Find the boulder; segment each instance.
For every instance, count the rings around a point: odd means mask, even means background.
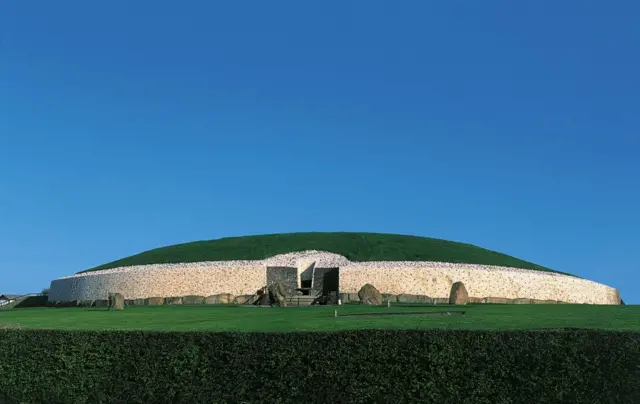
[[[169,297],[165,299],[165,304],[170,305],[179,305],[183,304],[182,297]]]
[[[109,310],[124,310],[125,304],[125,300],[123,295],[119,293],[110,293],[108,294],[109,306]]]
[[[456,305],[466,305],[469,300],[469,296],[465,286],[462,282],[456,282],[452,284],[449,300],[449,304]]]
[[[347,293],[340,293],[340,298],[342,303],[348,303],[350,298],[350,295]]]
[[[473,304],[477,304],[484,303],[484,298],[473,297],[469,297],[468,302],[468,303]]]
[[[378,305],[382,305],[382,294],[371,284],[368,283],[363,286],[358,293],[358,296],[361,304]]]
[[[442,297],[440,298],[433,298],[432,300],[433,304],[437,305],[448,304],[449,304],[449,298],[447,297]]]
[[[359,300],[358,294],[356,293],[349,293],[349,301],[352,302],[358,302]]]
[[[150,297],[145,299],[145,304],[148,305],[163,305],[165,301],[166,300],[162,297]]]
[[[134,299],[125,299],[125,306],[133,306],[135,303]]]
[[[94,303],[94,300],[80,300],[75,303],[80,307],[92,307]]]
[[[527,298],[515,298],[517,299],[513,299],[513,304],[531,304],[531,299]]]
[[[146,299],[140,298],[136,298],[138,299],[133,299],[133,305],[137,306],[141,306],[146,305]]]
[[[185,304],[190,305],[203,304],[205,300],[205,296],[193,295],[188,295],[190,296],[186,296],[182,297],[182,303]]]
[[[268,290],[269,296],[271,303],[279,307],[286,307],[286,299],[287,295],[286,291],[284,287],[281,282],[277,282],[269,286]]]

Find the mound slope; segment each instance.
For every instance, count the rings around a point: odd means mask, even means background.
[[[328,233],[293,233],[221,238],[216,240],[191,242],[159,248],[147,251],[86,270],[84,272],[138,265],[211,261],[260,260],[276,255],[299,251],[312,250],[325,251],[339,254],[354,262],[387,261],[429,261],[499,266],[557,272],[545,267],[504,254],[468,244],[432,238],[392,234],[340,232]]]

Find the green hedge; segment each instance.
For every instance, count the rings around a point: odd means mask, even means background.
[[[40,307],[46,307],[48,303],[48,295],[39,295],[37,296],[30,296],[26,298],[17,304],[16,304],[15,308],[19,308]]]
[[[352,403],[464,403],[468,404],[531,403],[639,403],[640,396],[640,333],[604,332],[589,330],[506,332],[448,331],[403,331],[375,330],[332,333],[192,333],[27,331],[7,330],[0,334],[0,402],[59,403],[231,403],[251,402],[272,403],[299,402]]]

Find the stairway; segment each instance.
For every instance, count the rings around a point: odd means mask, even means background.
[[[287,307],[288,306],[294,307],[299,306],[309,306],[313,304],[317,299],[317,297],[316,296],[308,295],[302,295],[300,296],[291,296],[286,298]]]

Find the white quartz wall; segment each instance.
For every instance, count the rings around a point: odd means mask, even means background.
[[[554,273],[512,268],[462,264],[411,262],[376,262],[374,263],[354,263],[340,269],[340,291],[346,293],[356,293],[365,282],[373,284],[381,293],[398,294],[403,293],[425,295],[432,297],[448,297],[453,283],[459,281],[463,282],[470,297],[483,297],[526,298],[544,300],[555,300],[570,303],[611,304],[620,304],[620,298],[617,289],[599,283],[571,276]]]
[[[123,294],[126,299],[196,295],[206,296],[224,293],[230,293],[234,295],[254,294],[257,290],[266,284],[266,271],[263,265],[230,265],[226,267],[202,265],[201,266],[176,264],[171,266],[155,266],[133,267],[114,272],[100,271],[86,275],[74,276],[55,280],[51,283],[49,301],[95,300],[107,298],[109,292],[118,292]]]
[[[126,267],[83,273],[55,280],[51,283],[49,301],[64,301],[106,299],[109,292],[121,292],[127,299],[197,295],[205,296],[224,293],[236,295],[254,294],[258,289],[266,285],[266,266],[285,266],[298,268],[300,278],[304,278],[303,273],[314,261],[316,267],[340,267],[340,292],[355,293],[366,283],[370,283],[383,293],[398,294],[403,293],[425,295],[432,297],[448,297],[452,283],[463,281],[471,297],[527,298],[545,300],[557,300],[570,303],[619,304],[620,299],[616,289],[602,284],[570,276],[547,272],[503,267],[432,262],[351,262],[341,255],[317,251],[307,251],[280,255],[263,260],[247,261],[225,261],[177,264],[162,264]]]

